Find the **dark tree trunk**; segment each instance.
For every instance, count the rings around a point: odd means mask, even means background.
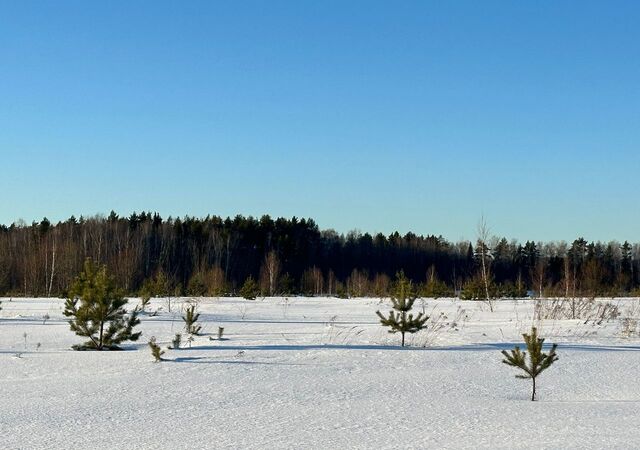
[[[532,394],[531,401],[535,401],[536,391],[536,382],[535,378],[532,378],[533,384]]]

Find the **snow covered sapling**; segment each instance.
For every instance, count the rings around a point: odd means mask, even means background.
[[[70,318],[69,322],[71,330],[79,336],[88,337],[90,340],[81,345],[75,345],[71,348],[78,350],[119,350],[118,344],[127,341],[135,341],[140,337],[141,332],[134,333],[133,328],[140,322],[137,316],[137,308],[127,315],[125,308],[127,301],[116,286],[114,281],[107,273],[105,266],[99,267],[89,259],[84,263],[84,269],[75,280],[68,292],[69,297],[65,303],[64,315]]]
[[[501,353],[506,357],[502,362],[510,366],[517,367],[524,371],[526,375],[516,375],[516,378],[525,379],[532,379],[533,386],[531,400],[535,402],[536,392],[536,377],[554,362],[558,360],[556,353],[557,344],[553,344],[548,354],[542,353],[544,339],[537,336],[537,329],[533,326],[530,334],[523,334],[524,341],[526,345],[529,356],[529,363],[527,364],[526,358],[527,352],[521,352],[520,347],[516,345],[515,349],[508,352],[504,349]]]
[[[395,291],[391,299],[393,310],[389,312],[389,316],[385,317],[379,310],[375,313],[380,317],[380,321],[383,326],[390,327],[389,333],[393,333],[400,332],[402,336],[401,346],[404,347],[405,341],[405,333],[414,333],[424,328],[426,321],[430,318],[423,313],[420,313],[416,316],[408,313],[412,308],[416,298],[413,292],[411,281],[407,279],[402,271],[397,274],[397,279]]]
[[[185,323],[185,329],[188,334],[193,335],[198,335],[201,329],[201,326],[194,324],[199,320],[200,314],[195,312],[196,306],[191,304],[185,311],[185,316],[182,316],[182,318]]]
[[[156,338],[152,336],[148,343],[149,346],[151,350],[152,355],[154,358],[156,363],[165,360],[161,357],[164,353],[164,352],[156,342]]]

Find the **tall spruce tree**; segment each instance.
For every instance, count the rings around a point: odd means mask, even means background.
[[[410,312],[416,299],[411,281],[406,278],[402,270],[396,275],[397,279],[393,295],[391,299],[393,310],[390,311],[388,317],[385,317],[380,311],[376,311],[382,325],[390,328],[389,333],[393,333],[400,332],[402,336],[401,345],[404,348],[405,340],[405,333],[414,333],[424,328],[427,320],[430,318],[423,313],[419,313],[416,317]]]
[[[84,269],[75,280],[69,290],[63,314],[70,318],[69,322],[71,330],[79,336],[88,337],[88,341],[83,344],[72,346],[76,350],[117,350],[119,344],[125,341],[135,341],[140,337],[141,332],[134,333],[133,328],[140,323],[137,317],[138,310],[136,307],[129,315],[125,309],[127,300],[116,286],[114,281],[108,274],[105,266],[97,266],[92,260],[86,259]]]
[[[531,400],[535,402],[536,392],[536,379],[538,375],[549,367],[558,359],[556,352],[557,344],[553,344],[548,354],[542,353],[543,344],[545,339],[538,337],[536,328],[532,327],[531,334],[523,334],[524,341],[526,345],[529,356],[529,363],[526,359],[527,352],[521,352],[519,345],[509,352],[504,349],[501,353],[506,357],[502,362],[510,366],[517,367],[524,371],[525,375],[518,374],[515,378],[526,379],[532,379],[532,393]]]

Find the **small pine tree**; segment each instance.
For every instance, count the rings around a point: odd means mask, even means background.
[[[521,352],[519,345],[509,352],[504,349],[501,353],[506,357],[502,362],[510,366],[517,367],[524,371],[526,375],[516,375],[516,378],[525,379],[532,379],[532,393],[531,400],[535,402],[536,392],[536,379],[538,375],[552,365],[558,358],[556,354],[557,344],[553,344],[549,354],[542,353],[542,347],[544,342],[544,338],[538,338],[536,328],[532,326],[531,334],[523,334],[524,341],[527,347],[529,355],[529,364],[527,364],[526,358],[527,352]]]
[[[181,335],[180,333],[176,333],[174,338],[172,341],[172,349],[178,350],[179,348],[180,350],[181,340]]]
[[[259,293],[259,288],[256,282],[251,275],[245,281],[243,285],[239,291],[240,296],[246,299],[255,300]]]
[[[165,353],[156,342],[156,339],[157,338],[153,337],[149,340],[148,344],[151,350],[152,355],[154,358],[156,363],[165,360],[161,357]]]
[[[490,299],[494,299],[499,295],[498,290],[493,278],[488,277],[486,286],[482,274],[478,274],[464,282],[460,295],[460,298],[464,300],[486,300],[486,289],[488,286],[488,290]]]
[[[441,281],[437,276],[435,266],[432,265],[429,269],[427,273],[427,280],[421,292],[423,297],[437,298],[451,296],[453,295],[453,290],[448,287],[445,282]]]
[[[392,298],[392,308],[397,312],[390,311],[388,317],[385,317],[380,311],[376,311],[382,325],[390,327],[389,333],[393,333],[400,332],[402,336],[401,346],[404,347],[405,341],[405,333],[414,333],[424,328],[429,317],[420,312],[416,317],[408,313],[412,308],[416,298],[413,292],[411,281],[407,279],[402,271],[397,274],[397,280],[395,289]]]
[[[207,286],[206,286],[203,274],[200,272],[196,272],[189,280],[187,284],[187,291],[188,295],[200,297],[205,296],[207,292]]]
[[[182,318],[185,323],[185,329],[188,334],[193,335],[198,335],[202,327],[196,324],[201,314],[196,313],[196,305],[191,305],[186,309],[185,314]]]
[[[69,322],[71,330],[79,336],[88,337],[90,340],[81,345],[75,345],[71,348],[78,350],[119,350],[118,344],[127,341],[135,341],[140,337],[141,332],[134,333],[133,328],[141,322],[137,317],[138,310],[136,307],[128,316],[125,308],[127,300],[116,287],[114,280],[108,275],[105,266],[98,267],[88,258],[84,266],[84,270],[76,278],[68,292],[69,297],[65,303],[64,315],[71,318]]]

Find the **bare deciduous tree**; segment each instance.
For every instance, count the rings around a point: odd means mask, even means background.
[[[261,288],[264,292],[268,292],[269,296],[274,296],[278,284],[278,280],[280,272],[280,263],[278,258],[276,252],[272,250],[266,255],[262,266],[261,275]]]
[[[491,311],[493,312],[493,302],[492,302],[489,290],[490,268],[489,260],[491,256],[489,245],[490,230],[483,215],[481,218],[477,226],[477,240],[481,262],[481,272],[485,293],[485,297]]]

